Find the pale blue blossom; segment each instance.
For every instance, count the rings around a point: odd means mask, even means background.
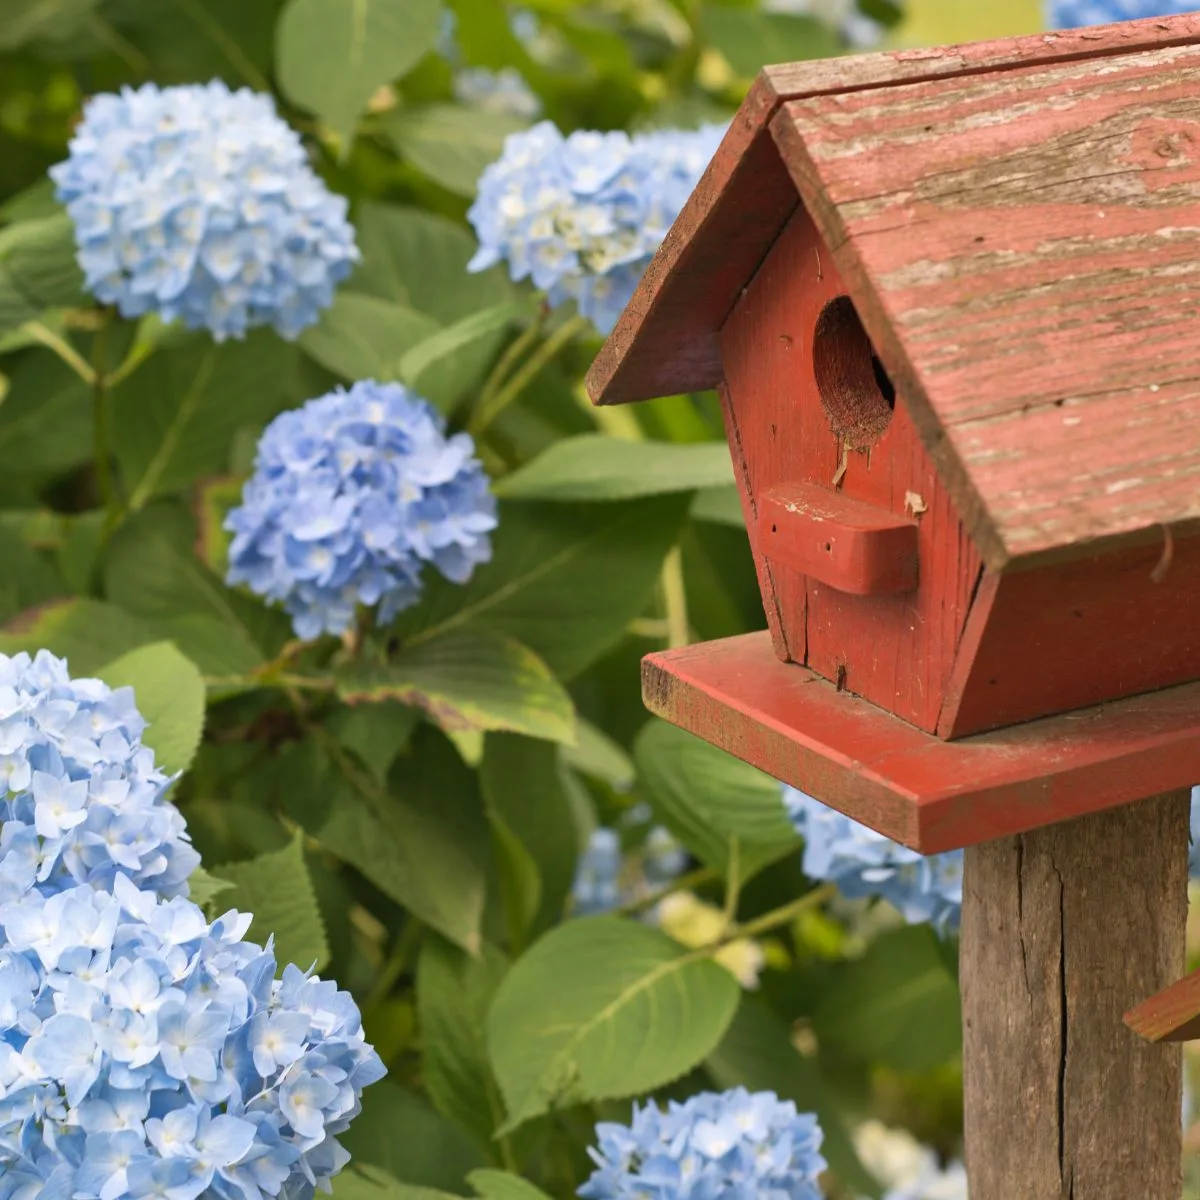
[[[795,829],[804,839],[803,870],[811,879],[832,882],[846,898],[880,897],[888,901],[910,923],[930,923],[942,934],[957,930],[961,918],[963,854],[961,850],[930,856],[922,855],[841,814],[795,788],[783,786],[783,802]]]
[[[157,897],[117,875],[111,893],[85,885],[44,896],[34,888],[0,906],[0,1200],[60,1197],[76,1200],[268,1200],[309,1200],[348,1160],[337,1139],[359,1110],[362,1089],[385,1074],[378,1056],[364,1041],[358,1009],[336,986],[289,965],[278,980],[273,952],[243,940],[250,918],[231,911],[211,924],[189,899]]]
[[[91,293],[129,318],[154,313],[166,321],[180,320],[190,328],[207,328],[218,341],[267,323],[288,339],[315,322],[359,257],[344,198],[331,193],[313,170],[298,135],[278,116],[271,96],[214,82],[161,89],[153,83],[91,98],[71,141],[69,158],[49,171],[74,223],[79,263]]]
[[[634,1107],[631,1126],[603,1122],[596,1127],[597,1146],[588,1150],[597,1167],[577,1194],[585,1200],[793,1200],[822,1200],[818,1178],[827,1165],[819,1152],[823,1135],[815,1116],[798,1112],[793,1102],[780,1100],[773,1092],[749,1093],[741,1087],[722,1093],[702,1092],[683,1103],[669,1102],[665,1112],[653,1103]]]
[[[479,111],[506,115],[529,120],[536,118],[541,112],[542,103],[516,68],[506,67],[498,71],[482,67],[469,67],[459,71],[454,75],[453,85],[455,97],[460,103]]]
[[[1047,18],[1051,28],[1069,28],[1196,12],[1196,0],[1047,0]]]
[[[592,915],[608,912],[643,899],[678,876],[687,864],[687,853],[666,829],[655,826],[647,832],[640,846],[628,856],[623,850],[620,833],[616,829],[601,827],[592,831],[585,849],[577,863],[572,889],[571,909],[575,915]]]
[[[476,272],[505,261],[513,280],[531,279],[553,308],[572,301],[602,334],[609,332],[719,144],[725,128],[711,125],[695,132],[659,131],[631,136],[623,132],[576,132],[565,138],[551,122],[544,122],[507,138],[503,154],[481,176],[478,195],[468,214],[481,246],[468,267]]]
[[[0,738],[5,769],[0,775],[0,903],[5,903],[33,888],[45,896],[82,882],[108,889],[118,873],[165,896],[186,894],[186,881],[200,859],[189,843],[183,818],[164,795],[171,781],[155,764],[154,752],[140,743],[146,723],[137,710],[132,688],[112,689],[98,679],[71,679],[66,662],[42,650],[32,659],[28,654],[0,655]]]
[[[277,417],[266,429],[258,445],[254,473],[243,490],[242,505],[230,513],[224,526],[234,534],[229,553],[228,583],[246,585],[258,595],[286,607],[298,636],[309,640],[323,633],[342,634],[352,625],[357,606],[377,607],[384,624],[420,599],[423,569],[429,564],[454,583],[466,583],[477,565],[491,559],[490,533],[496,526],[496,506],[469,434],[446,436],[442,419],[432,407],[399,384],[367,381],[337,390]]]

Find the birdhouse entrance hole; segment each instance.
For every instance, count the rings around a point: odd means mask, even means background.
[[[852,448],[867,448],[879,440],[887,428],[895,403],[895,389],[876,353],[849,296],[840,296],[829,302],[822,311],[815,326],[813,349],[814,371],[822,404],[834,434]]]

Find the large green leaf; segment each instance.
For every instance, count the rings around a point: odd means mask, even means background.
[[[737,74],[743,77],[753,77],[763,66],[803,59],[834,57],[845,52],[845,47],[831,25],[815,16],[763,12],[758,8],[709,5],[702,9],[700,27],[704,40],[721,52]]]
[[[506,137],[527,127],[528,122],[516,116],[450,104],[435,104],[413,109],[399,109],[387,119],[385,129],[397,151],[433,181],[460,195],[474,197],[482,170],[501,156]]]
[[[65,588],[64,581],[44,554],[32,546],[13,528],[0,528],[0,562],[4,563],[0,578],[0,621],[7,621],[22,611],[63,595]]]
[[[299,343],[303,350],[324,367],[347,380],[370,378],[383,381],[400,379],[402,359],[407,353],[437,332],[438,324],[426,315],[398,303],[370,295],[343,290],[335,298],[333,305],[323,313],[320,321],[302,334]]]
[[[726,443],[673,444],[664,442],[632,441],[599,434],[585,434],[556,442],[533,461],[504,478],[495,486],[496,493],[505,498],[552,500],[614,500],[687,491],[733,483],[733,473]]]
[[[269,935],[274,935],[276,958],[281,965],[293,963],[303,970],[322,967],[329,961],[330,951],[316,895],[304,853],[302,833],[297,832],[286,847],[249,860],[212,867],[212,874],[232,884],[232,889],[221,894],[221,906],[254,914],[249,936],[263,944]]]
[[[728,870],[731,842],[738,844],[738,870],[743,879],[796,849],[799,843],[782,804],[779,784],[763,773],[693,735],[663,721],[654,718],[644,726],[635,743],[635,762],[656,815],[686,847],[704,862],[722,871]]]
[[[85,300],[82,275],[76,263],[73,225],[66,213],[58,212],[53,215],[24,220],[0,229],[0,331],[34,320],[44,309],[82,304]],[[0,48],[8,24],[6,19],[0,23]]]
[[[93,426],[90,391],[78,377],[49,351],[31,350],[21,356],[9,375],[9,388],[0,407],[0,455],[10,471],[21,473],[64,471],[86,461],[91,457]]]
[[[409,743],[420,716],[419,709],[394,701],[383,701],[355,706],[339,708],[327,717],[327,726],[339,743],[356,754],[379,783],[385,783],[392,765],[398,755]]]
[[[97,7],[99,0],[6,0],[0,28],[0,50],[6,51],[40,40],[53,41],[68,37],[77,31]]]
[[[154,750],[157,762],[169,773],[187,770],[195,756],[204,729],[206,696],[204,680],[198,668],[170,642],[155,642],[128,653],[98,670],[99,677],[113,687],[131,686],[138,709],[148,724],[142,741]]]
[[[0,653],[11,654],[21,651],[33,653],[42,648],[67,659],[73,676],[92,676],[106,664],[140,646],[159,640],[152,625],[112,604],[87,598],[75,597],[51,602],[26,611],[9,622],[0,633]]]
[[[480,1145],[491,1148],[493,1135],[503,1121],[504,1111],[499,1090],[490,1068],[484,1031],[488,1008],[509,966],[503,954],[488,943],[475,958],[439,938],[428,938],[422,947],[417,970],[417,1004],[424,1049],[424,1085],[437,1109],[478,1140]]]
[[[720,1089],[743,1086],[752,1092],[771,1091],[784,1100],[792,1100],[800,1110],[817,1113],[824,1135],[822,1152],[833,1169],[856,1194],[878,1197],[881,1189],[860,1163],[839,1112],[836,1098],[822,1078],[813,1059],[803,1057],[793,1045],[785,1023],[767,1007],[753,1000],[744,1000],[719,1046],[708,1057],[704,1067]]]
[[[693,520],[741,529],[745,529],[745,521],[740,498],[736,485],[728,485],[704,489],[698,492],[694,500],[691,511]]]
[[[812,1020],[821,1048],[854,1060],[883,1064],[905,1071],[921,1071],[940,1066],[961,1052],[961,1013],[958,986],[933,933],[927,926],[910,926],[886,933],[873,941],[862,958],[844,965],[832,984],[822,994]]]
[[[686,950],[660,932],[634,921],[605,916],[574,920],[553,930],[515,963],[498,990],[488,1018],[488,1039],[493,1066],[508,1109],[507,1130],[548,1110],[588,1101],[639,1095],[679,1078],[709,1055],[721,1039],[737,1007],[740,992],[734,977],[711,961]]]
[[[437,0],[289,0],[277,27],[276,55],[280,85],[291,100],[326,119],[340,138],[348,142],[358,117],[379,87],[405,75],[435,44],[439,30],[440,4]]]
[[[678,535],[686,513],[686,495],[592,506],[508,502],[502,505],[492,561],[478,570],[464,587],[432,579],[422,604],[401,619],[401,629],[412,645],[464,626],[487,627],[507,634],[533,649],[561,679],[576,675],[620,639],[628,623],[641,612],[665,556]]]
[[[485,1163],[483,1152],[457,1126],[433,1108],[421,1097],[386,1079],[373,1085],[364,1097],[363,1110],[345,1133],[337,1135],[356,1164],[376,1167],[402,1182],[427,1188],[448,1189],[461,1188],[462,1180]],[[333,1184],[337,1195],[339,1180]]]
[[[462,1200],[457,1194],[402,1182],[377,1167],[366,1164],[353,1163],[333,1180],[333,1200]]]
[[[190,339],[183,347],[157,353],[113,393],[114,441],[130,508],[136,510],[158,495],[182,491],[203,477],[228,471],[230,446],[235,433],[244,427],[257,431],[294,397],[295,348],[271,333],[260,331],[243,340],[217,344],[207,337]]]
[[[485,1169],[473,1171],[466,1179],[482,1200],[549,1200],[548,1195],[526,1179],[507,1171]]]
[[[569,695],[541,660],[516,640],[489,631],[461,628],[401,650],[390,663],[354,663],[337,671],[337,693],[349,704],[397,700],[421,708],[446,731],[481,730],[506,730],[566,743],[574,740],[574,709]]]

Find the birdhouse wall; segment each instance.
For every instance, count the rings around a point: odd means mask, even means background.
[[[892,412],[836,413],[823,401],[817,373],[840,370],[839,362],[813,350],[819,323],[828,305],[846,295],[846,287],[807,213],[801,206],[767,256],[721,329],[725,420],[773,643],[779,658],[801,664],[926,731],[935,732],[958,645],[982,570],[979,558],[913,426],[902,397],[896,398]],[[915,524],[919,567],[916,589],[864,595],[837,589],[779,560],[769,521],[762,531],[758,523],[765,498],[791,485],[815,486],[831,500],[861,501],[881,513]],[[884,402],[885,380],[873,402]]]

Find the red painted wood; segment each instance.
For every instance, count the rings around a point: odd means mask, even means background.
[[[911,50],[766,67],[746,98],[713,161],[667,237],[587,379],[589,392],[598,403],[617,403],[715,387],[722,377],[717,331],[796,206],[796,195],[766,127],[782,102],[793,99],[899,85],[935,78],[1007,71],[1035,64],[1102,58],[1139,49],[1186,44],[1200,39],[1200,16],[1193,14],[965,45]]]
[[[653,712],[898,841],[928,854],[1012,835],[1189,785],[1200,778],[1200,683],[1192,683],[957,741],[941,740],[836,687],[802,667],[777,661],[766,633],[757,633],[650,655],[643,663],[643,699]]]
[[[747,523],[769,621],[776,620],[786,655],[928,731],[934,730],[969,602],[979,575],[979,559],[913,426],[903,395],[874,446],[849,451],[837,493],[904,519],[917,515],[920,570],[915,592],[858,597],[835,589],[792,568],[765,559],[758,499],[779,485],[808,482],[832,494],[845,446],[834,433],[819,394],[812,350],[817,323],[827,304],[845,293],[844,284],[807,215],[799,209],[749,285],[722,332],[722,352],[725,360],[728,433],[742,487],[749,490]]]
[[[1200,125],[1194,100],[1200,85],[1200,45],[1184,45],[1111,58],[1101,71],[1089,60],[788,102],[771,127],[818,227],[832,248],[865,324],[910,408],[989,566],[1058,560],[1086,546],[1111,548],[1162,523],[1183,529],[1200,525],[1200,385],[1196,380],[1194,345],[1200,337]]]
[[[1200,537],[1172,539],[1169,556],[1161,531],[1152,544],[1025,572],[1006,573],[994,581],[994,596],[975,646],[965,638],[954,673],[962,678],[952,702],[949,693],[938,731],[956,737],[1200,678],[1200,627],[1195,610],[1200,591]],[[967,630],[977,617],[973,610]]]
[[[1140,1036],[1152,1042],[1182,1042],[1200,1038],[1200,971],[1196,971],[1138,1005],[1124,1015],[1124,1022]]]
[[[766,491],[759,506],[760,542],[769,561],[777,561],[842,592],[858,595],[871,595],[915,590],[918,580],[918,523],[813,484],[783,484]]]

